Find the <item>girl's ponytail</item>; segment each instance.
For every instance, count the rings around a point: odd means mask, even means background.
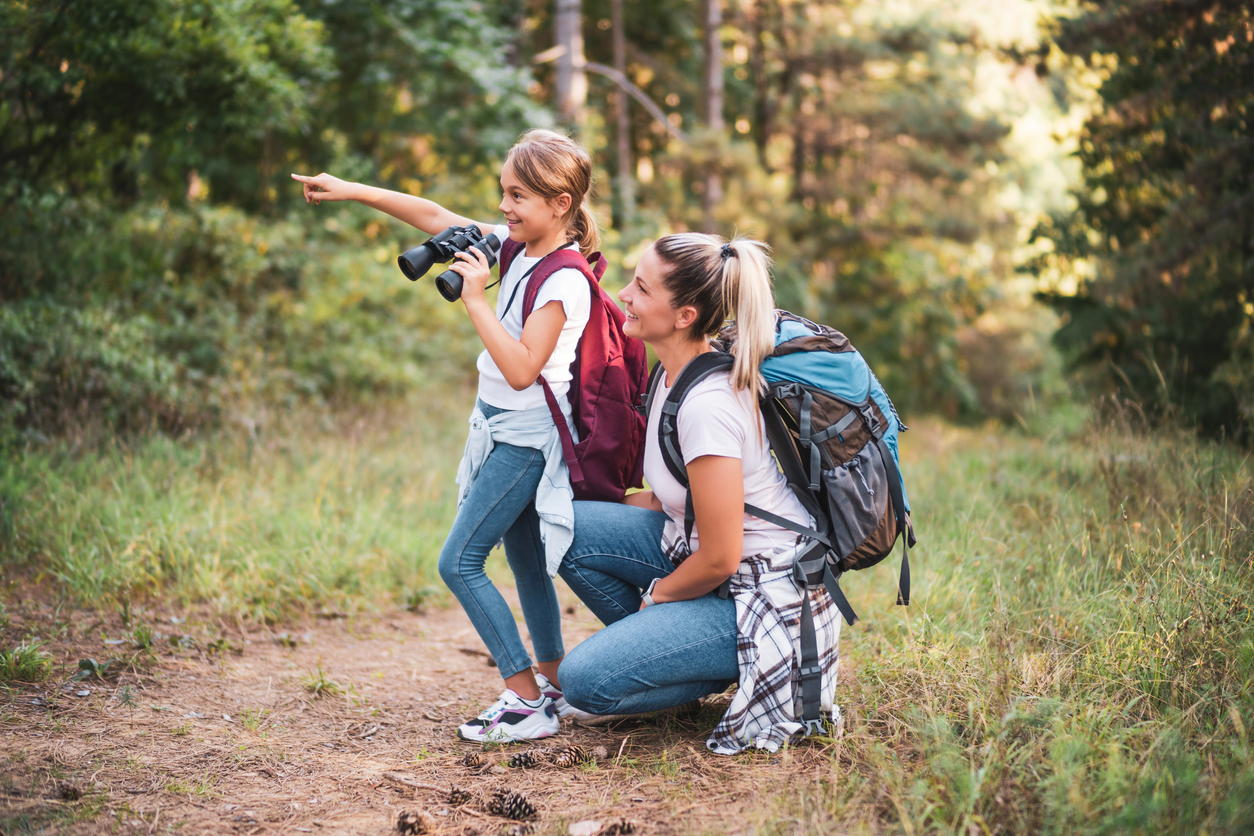
[[[515,175],[527,189],[549,200],[568,193],[571,197],[571,206],[564,218],[570,238],[578,243],[581,253],[586,257],[600,249],[600,235],[596,219],[587,203],[592,184],[592,161],[588,152],[568,137],[549,130],[535,129],[525,133],[509,151],[505,163],[512,166]]]
[[[669,268],[662,277],[663,284],[671,294],[674,307],[693,306],[699,313],[691,328],[694,339],[713,337],[730,318],[736,321],[735,361],[731,375],[732,388],[762,394],[766,385],[758,369],[774,348],[774,303],[769,270],[770,261],[765,244],[740,237],[728,243],[716,236],[698,233],[679,233],[659,239],[654,245],[654,251]]]
[[[579,205],[571,221],[571,238],[579,244],[580,252],[586,257],[600,250],[600,236],[596,218],[585,198]]]

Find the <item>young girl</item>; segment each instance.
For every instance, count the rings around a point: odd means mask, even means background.
[[[439,571],[467,613],[502,674],[507,688],[493,705],[458,729],[459,737],[476,742],[504,742],[547,737],[558,732],[558,667],[564,655],[557,596],[546,566],[557,565],[573,537],[573,496],[558,433],[538,377],[547,379],[574,436],[568,392],[571,382],[570,365],[590,313],[591,293],[588,281],[577,269],[560,269],[544,283],[524,328],[522,311],[525,281],[545,257],[563,248],[576,249],[585,257],[598,249],[599,233],[586,199],[591,185],[591,160],[587,152],[568,138],[549,131],[533,130],[524,135],[508,154],[500,178],[504,224],[477,223],[482,232],[525,245],[502,279],[495,311],[484,298],[490,268],[480,252],[459,253],[453,267],[464,279],[461,300],[485,348],[478,360],[478,400],[470,419],[471,432],[457,478],[460,488],[458,513],[439,557]],[[306,202],[357,200],[434,235],[449,226],[475,223],[422,198],[340,180],[324,173],[313,177],[291,175],[303,185]],[[488,552],[503,539],[541,673],[534,674],[510,608],[483,571]]]

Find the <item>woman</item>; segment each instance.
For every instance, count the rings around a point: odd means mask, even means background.
[[[643,254],[632,282],[618,295],[627,310],[626,333],[652,344],[665,371],[649,415],[644,469],[651,490],[630,495],[623,505],[575,502],[576,533],[559,573],[607,627],[574,649],[559,666],[565,700],[574,708],[597,715],[640,713],[678,706],[737,683],[739,691],[706,745],[726,755],[752,746],[773,751],[801,728],[798,638],[803,593],[792,579],[793,556],[806,544],[792,531],[745,513],[745,502],[803,526],[812,522],[771,458],[757,399],[764,386],[758,367],[773,349],[774,309],[765,248],[758,242],[687,233],[663,237]],[[736,320],[735,360],[730,372],[715,373],[692,388],[678,411],[678,436],[689,478],[695,522],[690,538],[684,534],[686,491],[667,469],[658,445],[659,408],[687,363],[714,348],[709,341],[731,317]],[[820,653],[823,707],[831,713],[841,619],[825,590],[810,592]],[[716,591],[729,577],[731,598],[720,598]]]

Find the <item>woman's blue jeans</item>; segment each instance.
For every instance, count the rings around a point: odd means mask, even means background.
[[[503,539],[507,561],[514,575],[524,617],[538,662],[554,661],[563,657],[559,604],[553,583],[548,574],[534,498],[545,464],[543,453],[536,449],[496,443],[464,500],[443,546],[438,563],[440,575],[458,599],[505,679],[530,668],[532,663],[525,650],[511,609],[483,571],[490,550]],[[479,407],[486,417],[506,411],[480,402]]]
[[[665,514],[615,503],[575,502],[575,537],[558,573],[606,627],[574,648],[564,659],[558,672],[566,700],[576,707],[595,714],[643,713],[686,703],[707,694],[721,692],[738,680],[737,633],[734,601],[710,593],[696,600],[658,604],[639,611],[643,592],[654,579],[669,574],[674,568],[660,547]]]

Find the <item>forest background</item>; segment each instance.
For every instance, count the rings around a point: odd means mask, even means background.
[[[1212,434],[1249,439],[1254,360],[1249,131],[1249,15],[1239,4],[983,2],[978,1],[664,3],[642,0],[537,3],[213,1],[4,3],[0,111],[0,430],[8,443],[53,435],[89,420],[121,432],[155,427],[174,432],[235,419],[254,423],[274,404],[346,405],[417,392],[430,381],[466,377],[475,342],[462,317],[425,288],[397,281],[393,257],[422,236],[363,210],[307,210],[287,175],[320,170],[432,197],[474,217],[492,217],[500,156],[527,126],[566,125],[594,150],[599,168],[594,198],[604,221],[611,285],[621,281],[649,239],[682,227],[755,235],[773,245],[780,305],[843,328],[874,364],[904,411],[1023,421],[1029,406],[1120,391],[1155,412],[1171,407]],[[1059,359],[1091,370],[1081,389],[1064,383]]]
[[[916,430],[902,444],[921,534],[915,605],[893,609],[884,578],[848,581],[865,617],[847,651],[858,678],[848,697],[845,744],[830,749],[833,779],[761,813],[763,833],[781,816],[816,831],[1246,833],[1254,826],[1254,616],[1247,599],[1254,572],[1254,162],[1254,17],[1237,0],[736,0],[391,0],[0,0],[0,567],[0,682],[13,683],[22,658],[47,675],[47,629],[26,617],[22,590],[122,616],[134,643],[136,608],[172,607],[270,626],[326,610],[355,612],[431,601],[478,343],[460,308],[400,274],[394,259],[426,236],[358,206],[306,206],[288,174],[326,172],[426,196],[482,221],[497,215],[499,160],[526,127],[569,130],[593,151],[610,292],[622,285],[650,239],[681,228],[753,235],[773,246],[779,304],[848,333]]]

